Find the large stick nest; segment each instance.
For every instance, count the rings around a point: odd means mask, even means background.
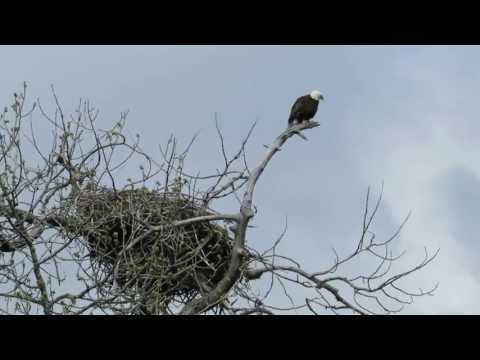
[[[225,228],[214,222],[202,222],[181,226],[173,226],[173,222],[212,213],[190,197],[180,193],[164,193],[143,189],[116,191],[110,189],[91,187],[80,192],[73,203],[76,223],[81,227],[84,239],[92,258],[103,278],[108,277],[126,293],[135,295],[140,305],[140,311],[148,313],[164,313],[170,304],[184,303],[214,287],[227,271],[233,245],[233,240]],[[162,230],[147,233],[151,226],[161,226]]]

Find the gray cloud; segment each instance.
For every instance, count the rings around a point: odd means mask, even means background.
[[[438,216],[439,220],[448,224],[450,235],[463,255],[464,259],[467,263],[470,270],[474,276],[479,277],[479,272],[480,268],[478,260],[478,255],[480,252],[480,223],[479,219],[480,195],[480,178],[472,171],[465,168],[458,167],[449,169],[435,180],[436,200],[437,207],[431,215]]]

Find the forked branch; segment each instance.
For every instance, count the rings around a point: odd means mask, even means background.
[[[247,183],[247,187],[243,199],[238,215],[238,225],[236,229],[233,249],[227,273],[214,289],[205,295],[185,305],[180,313],[185,315],[203,313],[213,306],[223,301],[240,276],[241,272],[242,259],[245,255],[245,244],[248,225],[254,214],[252,207],[254,193],[257,182],[270,161],[277,152],[280,151],[285,142],[294,135],[299,133],[304,130],[311,129],[319,126],[320,124],[316,122],[304,122],[293,126],[284,131],[272,144],[268,149],[267,153],[254,170],[252,171]]]

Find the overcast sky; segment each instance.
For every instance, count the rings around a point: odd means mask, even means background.
[[[384,181],[384,202],[374,227],[378,236],[389,236],[411,210],[412,215],[395,248],[407,249],[404,265],[421,261],[426,246],[432,252],[440,248],[440,255],[429,267],[414,275],[406,283],[413,290],[440,282],[436,296],[418,299],[404,313],[449,314],[480,313],[479,239],[480,187],[480,166],[478,162],[480,71],[480,48],[475,46],[17,46],[0,46],[1,71],[0,104],[9,106],[13,91],[19,91],[24,80],[29,83],[29,96],[47,103],[51,100],[50,85],[54,85],[66,112],[72,112],[80,97],[87,98],[101,111],[98,123],[106,128],[116,122],[121,111],[129,110],[128,129],[140,134],[145,148],[152,152],[173,133],[185,144],[196,132],[200,134],[187,165],[191,172],[213,170],[220,165],[214,119],[215,111],[232,153],[256,118],[258,123],[248,149],[251,166],[266,151],[262,144],[268,144],[286,127],[289,109],[296,97],[320,88],[325,97],[316,118],[323,126],[307,133],[308,143],[296,138],[289,141],[267,169],[258,186],[255,201],[260,211],[254,221],[257,227],[249,233],[249,246],[268,247],[280,233],[286,216],[289,228],[281,249],[313,271],[328,267],[333,259],[332,246],[342,255],[353,248],[361,230],[362,208],[368,184],[377,193]]]

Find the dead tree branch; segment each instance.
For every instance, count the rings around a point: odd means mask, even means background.
[[[271,314],[302,311],[318,314],[323,312],[369,314],[398,312],[418,297],[431,295],[436,288],[417,291],[407,290],[404,280],[431,263],[438,253],[428,254],[415,266],[394,273],[392,264],[399,261],[403,254],[393,254],[391,245],[398,237],[408,217],[390,237],[384,240],[377,239],[372,227],[380,206],[382,192],[372,208],[370,188],[367,193],[360,236],[351,252],[341,258],[335,249],[333,265],[308,271],[302,262],[279,252],[279,244],[287,235],[287,225],[267,251],[257,251],[258,242],[248,230],[257,211],[254,201],[256,186],[266,168],[289,139],[296,135],[307,141],[304,131],[320,126],[315,121],[293,125],[276,137],[254,169],[247,165],[246,147],[256,125],[251,126],[232,156],[227,155],[227,144],[217,121],[216,126],[222,160],[220,170],[194,175],[185,170],[197,135],[181,150],[179,141],[171,136],[157,155],[149,155],[140,147],[140,136],[125,136],[127,112],[121,113],[118,121],[109,129],[100,129],[97,124],[101,112],[83,99],[70,116],[65,112],[57,95],[52,88],[53,109],[48,109],[38,100],[30,105],[26,99],[26,85],[20,94],[14,94],[13,104],[0,115],[0,309],[1,313],[24,314],[40,313],[47,314]],[[361,259],[374,269],[347,274],[345,268],[355,259]],[[239,211],[218,212],[218,202],[230,200]],[[46,123],[51,133],[45,135]]]

